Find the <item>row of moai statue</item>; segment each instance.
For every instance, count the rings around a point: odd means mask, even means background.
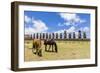
[[[87,37],[86,32],[83,32],[79,30],[77,33],[73,32],[69,33],[66,32],[68,31],[65,31],[61,33],[34,33],[28,36],[29,37],[31,37],[33,39],[86,39]]]

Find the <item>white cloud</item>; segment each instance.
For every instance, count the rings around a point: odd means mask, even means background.
[[[48,30],[48,28],[44,22],[40,20],[35,20],[34,18],[32,21],[34,28],[37,32],[42,32]]]
[[[27,28],[26,26],[25,30],[25,34],[30,34],[38,32],[44,32],[48,30],[48,28],[44,22],[42,20],[31,18],[28,17],[27,21],[28,23],[31,19],[32,25],[34,27],[29,27]],[[27,16],[26,17],[27,19]],[[28,24],[27,23],[27,25],[28,25]]]
[[[63,29],[61,30],[55,31],[55,33],[63,33],[65,29]]]
[[[86,21],[80,18],[77,14],[73,13],[59,13],[60,16],[63,20],[64,18],[64,22],[65,21],[63,25],[67,25],[65,26],[72,25],[77,25],[78,23],[82,23],[86,22]]]
[[[83,31],[88,32],[90,30],[89,27],[84,27]]]
[[[76,18],[76,14],[68,13],[61,13],[59,14],[61,17],[62,18],[65,20],[71,20]]]
[[[70,32],[75,32],[76,30],[74,26],[70,27],[68,30],[67,28],[67,32],[72,33]]]
[[[90,28],[88,27],[81,27],[79,30],[87,32],[91,31],[90,30]]]
[[[59,23],[58,22],[58,26],[65,26],[63,24]]]
[[[25,34],[31,34],[35,32],[36,32],[36,30],[32,28],[25,28]]]
[[[63,25],[70,26],[68,25],[73,25],[69,22],[65,22]]]
[[[70,29],[64,29],[56,31],[54,32],[57,33],[64,33],[65,30],[69,33],[77,31],[75,30],[77,29],[73,26],[69,28]]]
[[[31,18],[25,15],[24,20],[27,24],[28,23],[31,22]]]

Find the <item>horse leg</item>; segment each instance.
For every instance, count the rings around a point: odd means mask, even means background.
[[[33,44],[32,53],[36,54],[36,46],[34,45]]]
[[[40,51],[38,47],[36,52],[39,57],[39,51]]]
[[[48,51],[50,51],[51,45],[49,45],[49,47]]]
[[[34,48],[32,48],[32,53],[34,53]]]
[[[35,46],[33,44],[32,49],[32,53],[34,53]]]
[[[57,44],[55,42],[55,51],[57,54],[58,51]]]
[[[45,51],[47,51],[47,45],[45,45]]]
[[[38,56],[38,48],[36,48],[36,52],[35,52]]]
[[[52,53],[53,51],[53,44],[52,46]]]
[[[42,50],[40,49],[38,53],[38,56],[42,57]]]

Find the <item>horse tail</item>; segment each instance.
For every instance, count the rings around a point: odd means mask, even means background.
[[[57,44],[56,43],[54,44],[55,48],[55,52],[58,52]]]

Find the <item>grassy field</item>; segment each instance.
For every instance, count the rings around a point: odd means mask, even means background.
[[[43,56],[41,57],[38,56],[34,54],[33,53],[31,47],[32,49],[32,40],[25,40],[25,55],[24,60],[27,61],[38,61],[53,60],[62,60],[67,59],[65,60],[78,59],[85,59],[90,58],[90,41],[67,41],[59,40],[61,41],[56,41],[57,43],[58,49],[58,53],[52,52],[47,52],[43,51],[45,50],[43,43],[43,40],[42,43],[42,52]]]

